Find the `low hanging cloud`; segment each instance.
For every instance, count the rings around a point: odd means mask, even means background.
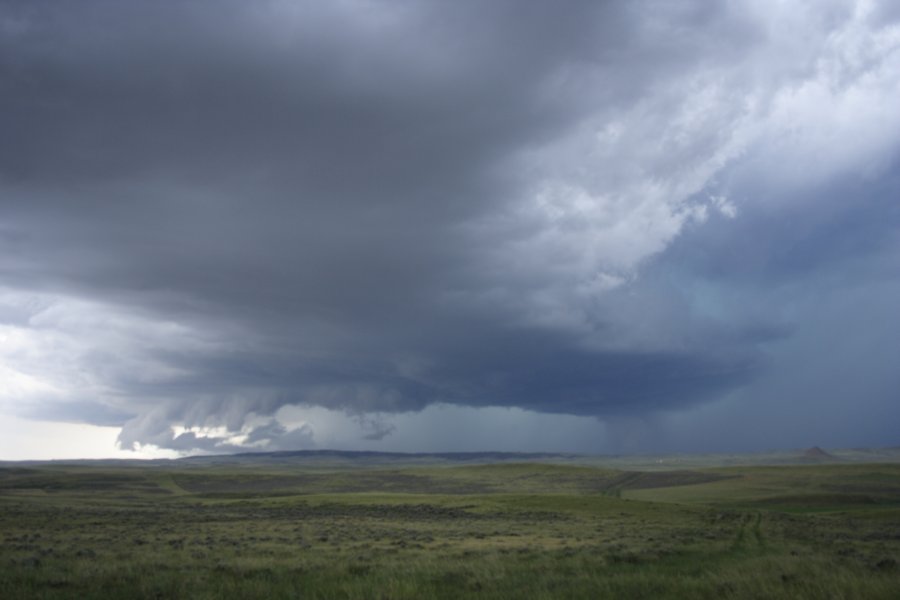
[[[676,413],[741,395],[753,406],[755,390],[774,390],[783,365],[796,364],[818,289],[837,299],[848,289],[873,286],[897,274],[896,152],[900,138],[900,16],[890,2],[736,3],[662,2],[544,4],[513,2],[196,2],[6,2],[0,17],[0,412],[33,418],[122,426],[121,445],[208,451],[310,447],[318,443],[312,425],[279,421],[284,406],[323,407],[345,412],[367,440],[391,439],[391,416],[439,404],[498,407],[612,419]],[[863,348],[869,339],[881,353],[891,351],[858,313],[845,316]],[[826,408],[842,402],[817,389]]]

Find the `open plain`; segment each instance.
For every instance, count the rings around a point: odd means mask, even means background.
[[[794,464],[669,468],[661,461],[583,459],[576,457],[494,457],[380,456],[326,454],[196,459],[142,463],[23,463],[0,466],[0,589],[1,598],[590,598],[897,598],[900,587],[900,466],[897,462],[811,461]]]

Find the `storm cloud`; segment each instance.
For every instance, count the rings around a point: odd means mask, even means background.
[[[900,417],[894,359],[900,354],[900,278],[900,157],[900,14],[890,2],[484,2],[90,1],[47,1],[0,2],[0,415],[121,427],[121,446],[170,448],[181,452],[311,447],[326,442],[300,413],[325,409],[345,415],[366,443],[383,443],[404,433],[396,423],[416,413],[427,430],[435,406],[467,407],[503,422],[499,409],[590,418],[604,424],[652,421],[661,441],[645,447],[714,449],[728,446],[721,433],[747,448],[790,443],[802,425],[818,443],[894,443],[883,423]],[[741,422],[766,427],[775,418],[770,437],[740,439]],[[620,442],[599,440],[593,449],[616,450]]]

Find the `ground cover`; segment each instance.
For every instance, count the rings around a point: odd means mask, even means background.
[[[629,471],[589,466],[505,462],[489,464],[311,468],[287,463],[242,465],[224,462],[199,466],[175,462],[153,466],[55,465],[0,467],[0,598],[459,598],[590,598],[611,597],[732,598],[896,598],[900,583],[900,466],[889,464],[822,465],[658,471]]]

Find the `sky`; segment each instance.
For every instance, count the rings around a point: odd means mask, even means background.
[[[188,0],[177,2],[98,0],[0,0],[0,460],[94,457],[174,457],[186,454],[307,449],[617,453],[732,452],[780,448],[900,445],[900,4],[889,0],[573,1]]]

